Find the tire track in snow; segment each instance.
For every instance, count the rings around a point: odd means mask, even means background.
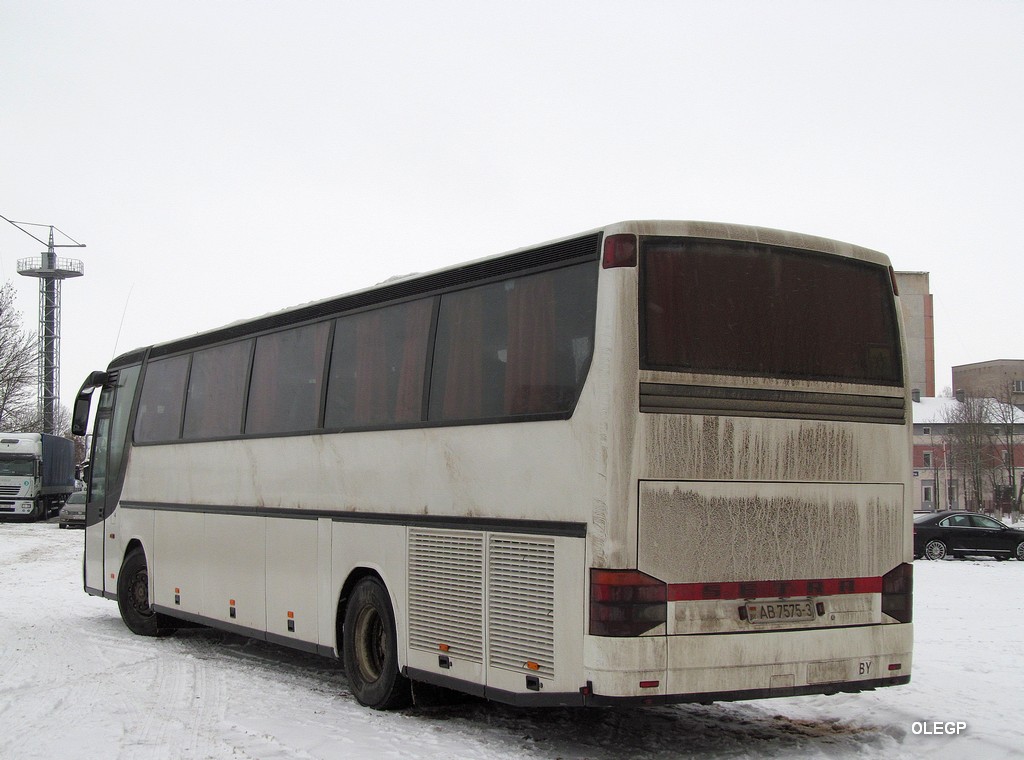
[[[224,743],[218,736],[227,700],[224,676],[218,669],[209,667],[209,663],[186,656],[178,657],[166,653],[153,663],[146,686],[146,693],[149,697],[142,706],[131,710],[130,719],[126,722],[120,754],[126,758],[146,758],[150,760],[176,760],[180,758],[208,757],[224,749]]]

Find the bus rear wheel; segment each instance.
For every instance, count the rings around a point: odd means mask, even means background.
[[[172,627],[167,625],[164,616],[156,614],[151,605],[148,594],[149,588],[148,569],[145,555],[140,547],[132,550],[126,555],[121,567],[117,582],[117,599],[120,612],[125,625],[135,634],[146,636],[158,636],[170,631]]]
[[[375,577],[367,577],[357,583],[347,603],[343,626],[343,658],[346,674],[352,693],[360,704],[382,710],[401,708],[411,704],[411,690],[409,681],[399,673],[398,666],[396,625],[389,597],[383,583]]]

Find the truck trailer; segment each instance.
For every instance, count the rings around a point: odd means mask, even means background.
[[[16,518],[28,521],[47,519],[58,511],[75,488],[75,466],[74,443],[70,439],[43,433],[0,433],[0,519]]]

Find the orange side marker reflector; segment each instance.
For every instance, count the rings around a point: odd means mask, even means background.
[[[447,652],[450,650],[450,646],[446,644],[442,643],[441,642],[438,646],[439,650],[443,652]]]
[[[527,668],[534,671],[538,671],[540,669],[540,665],[536,662],[532,661],[527,661],[525,664]]]

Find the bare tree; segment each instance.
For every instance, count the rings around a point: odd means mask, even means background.
[[[35,334],[26,332],[22,326],[21,313],[14,307],[15,295],[13,285],[9,282],[0,287],[0,431],[33,430],[38,416],[36,393],[38,347]]]
[[[1018,482],[1017,470],[1018,466],[1024,465],[1020,460],[1016,447],[1022,434],[1015,428],[1024,422],[1024,413],[1013,404],[1013,390],[1012,383],[1007,383],[991,392],[997,403],[992,405],[992,422],[996,425],[997,435],[1001,451],[1005,452],[1002,456],[1002,463],[1005,474],[1005,484],[1003,478],[999,478],[996,484],[999,490],[1005,493],[1015,520],[1020,515],[1024,477]]]
[[[997,449],[994,439],[992,416],[992,399],[967,396],[957,392],[957,404],[948,407],[944,415],[944,421],[948,427],[947,438],[949,442],[951,457],[963,480],[963,490],[964,504],[976,511],[982,511],[986,482],[991,481],[991,471],[1002,465],[995,453]]]

